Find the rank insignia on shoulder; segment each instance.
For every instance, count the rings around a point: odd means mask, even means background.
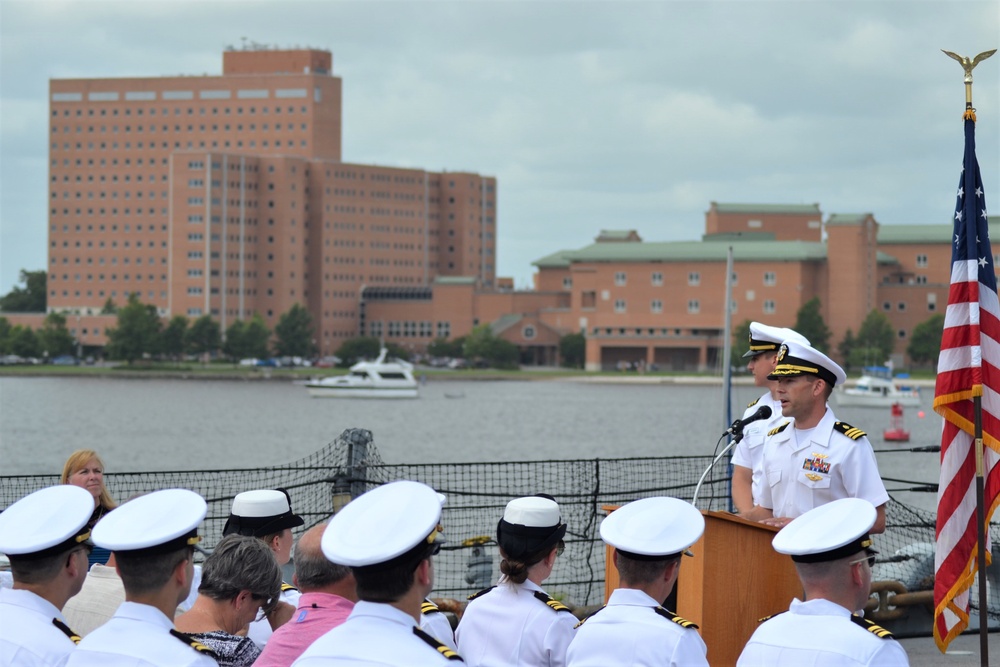
[[[421,613],[427,615],[425,614],[438,613],[442,613],[436,604],[429,600],[424,600],[421,605]]]
[[[748,402],[747,408],[753,407],[754,406],[760,401],[760,397],[757,398],[757,399],[749,403]]]
[[[79,644],[82,638],[77,634],[64,623],[57,618],[53,618],[52,621],[53,625],[66,635],[74,644]]]
[[[464,661],[459,654],[443,643],[417,626],[413,626],[413,633],[437,651],[447,659],[457,661]]]
[[[865,629],[869,632],[882,639],[892,639],[894,638],[891,632],[869,620],[863,618],[852,613],[851,619],[854,623]]]
[[[540,591],[535,591],[534,596],[539,600],[543,602],[557,612],[571,612],[570,608]]]
[[[218,659],[218,656],[214,650],[198,641],[186,634],[171,628],[170,634],[200,653],[210,656],[214,659]]]
[[[837,421],[834,426],[834,429],[853,440],[857,440],[867,434],[865,432],[844,422]]]
[[[788,427],[791,422],[788,421],[769,431],[767,435],[772,436],[782,432],[782,431]]]
[[[763,623],[783,613],[788,610],[783,611],[779,612],[758,619],[758,623]]]
[[[598,613],[606,607],[606,605],[604,605],[592,612],[579,621],[573,628],[576,629],[583,625],[588,619],[592,617]]]
[[[484,595],[495,588],[494,586],[482,590],[467,597],[467,601],[472,601]]]
[[[288,583],[282,582],[281,587],[281,592],[284,593],[290,591],[299,591],[296,587]]]
[[[658,606],[653,608],[656,613],[665,618],[685,628],[698,629],[698,625],[679,616],[661,606]]]

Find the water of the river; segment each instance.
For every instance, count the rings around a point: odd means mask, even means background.
[[[79,447],[99,450],[109,471],[154,471],[266,466],[291,462],[316,451],[348,427],[370,428],[383,461],[394,463],[562,459],[693,454],[710,456],[723,429],[721,387],[698,385],[619,385],[556,381],[428,381],[417,400],[310,399],[304,387],[283,381],[258,382],[96,378],[30,378],[0,377],[0,475],[58,473],[68,454]],[[938,445],[942,420],[930,409],[932,390],[924,388],[923,407],[908,409],[905,420],[913,435],[909,444],[883,443],[881,433],[889,424],[888,409],[833,407],[839,418],[867,431],[877,454],[882,477],[936,483],[939,469],[938,454],[899,452],[910,447]],[[762,391],[750,386],[737,386],[733,393],[734,418]],[[896,492],[897,500],[933,510],[937,496],[929,493]],[[911,484],[886,482],[891,492]]]

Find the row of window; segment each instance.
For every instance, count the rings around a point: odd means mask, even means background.
[[[763,284],[766,286],[776,286],[776,273],[771,271],[765,271],[763,274]],[[664,285],[664,273],[656,271],[650,274],[651,285],[656,286],[660,286]],[[614,274],[614,284],[617,286],[627,286],[627,273],[623,271],[619,271]],[[696,286],[700,285],[700,272],[694,271],[688,273],[687,282],[689,286]],[[565,277],[563,280],[563,285],[565,289],[572,289],[572,277]],[[733,273],[731,279],[733,285],[737,284],[737,274]]]
[[[116,107],[106,108],[99,109],[100,113],[95,115],[95,108],[88,109],[87,116],[119,116],[119,109]],[[153,116],[157,115],[156,107],[145,109],[139,106],[136,110],[136,116],[143,116],[148,110],[148,115]],[[55,93],[53,101],[82,101],[82,99],[57,98],[57,96],[64,95],[74,96],[72,93]],[[125,107],[122,116],[132,116],[132,108]],[[276,114],[282,114],[282,106],[275,106],[272,111]],[[252,115],[256,113],[256,106],[247,107],[248,114]],[[219,115],[219,107],[211,107],[211,115]],[[223,115],[231,115],[231,107],[223,107]],[[63,109],[62,117],[71,117],[71,110]],[[242,115],[244,111],[244,106],[237,106],[236,115]],[[182,108],[176,106],[173,110],[174,115],[181,115]],[[194,115],[194,108],[189,106],[186,110],[186,115]],[[83,109],[76,109],[74,116],[83,117]],[[261,106],[261,113],[265,115],[269,113],[269,107]],[[170,110],[164,106],[161,115],[166,116],[170,115]],[[199,107],[199,115],[207,115],[206,107]],[[287,106],[287,113],[295,113],[295,106]],[[52,110],[52,117],[59,117],[59,110]],[[301,106],[301,113],[308,113],[307,106]]]
[[[438,321],[435,328],[435,323],[430,321],[390,321],[384,324],[388,325],[384,330],[382,321],[374,321],[369,324],[369,335],[373,337],[380,337],[384,335],[395,338],[403,337],[434,338],[450,338],[450,321]]]
[[[700,300],[696,299],[689,299],[687,302],[687,314],[696,314],[700,313]],[[618,298],[614,302],[614,313],[623,314],[627,312],[627,303],[625,299]],[[663,313],[663,301],[659,299],[653,299],[650,303],[650,313],[657,314]],[[776,305],[775,300],[763,300],[763,312],[767,314],[774,314],[776,311]],[[731,311],[736,313],[737,309],[735,300],[731,305]]]

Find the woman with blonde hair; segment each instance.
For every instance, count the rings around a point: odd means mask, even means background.
[[[100,519],[118,505],[111,496],[104,485],[104,465],[96,451],[88,449],[82,449],[74,452],[70,455],[65,464],[61,476],[61,483],[80,487],[91,493],[94,500],[94,509],[87,526],[92,529]],[[98,563],[103,564],[107,562],[111,554],[107,549],[94,548],[89,557],[89,566]]]

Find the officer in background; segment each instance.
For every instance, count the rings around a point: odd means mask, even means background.
[[[440,640],[454,650],[457,650],[457,644],[449,618],[430,598],[424,600],[421,607],[421,614],[420,627],[434,637]],[[447,540],[443,537],[444,530],[443,525],[439,522],[437,529],[439,534],[436,542],[443,545]],[[443,494],[437,493],[442,509],[448,498]]]
[[[375,665],[420,667],[461,662],[461,658],[445,644],[419,628],[421,605],[433,588],[434,580],[433,556],[440,550],[437,528],[441,514],[441,503],[436,492],[428,486],[414,481],[397,481],[372,489],[353,500],[332,517],[322,537],[321,547],[328,560],[351,567],[357,584],[358,601],[346,621],[320,637],[293,663],[293,667],[310,667],[316,665]]]
[[[835,386],[845,382],[846,376],[842,368],[821,352],[793,341],[787,341],[780,346],[774,371],[767,377],[779,383],[775,392],[782,405],[783,422],[768,433],[763,452],[762,465],[765,477],[761,489],[760,505],[764,514],[763,523],[780,527],[809,510],[836,499],[852,497],[866,499],[876,507],[878,515],[871,532],[880,534],[885,528],[885,505],[888,495],[880,477],[873,449],[863,431],[837,419],[827,404]]]
[[[208,511],[205,500],[191,490],[169,489],[140,496],[118,507],[94,527],[94,543],[112,551],[125,589],[126,599],[110,620],[83,639],[67,664],[73,667],[161,666],[166,667],[212,667],[217,665],[211,650],[174,629],[173,618],[177,606],[188,596],[193,576],[194,545],[200,540],[196,530]]]
[[[230,515],[223,529],[223,535],[237,534],[261,539],[271,548],[279,565],[283,567],[289,562],[294,541],[291,529],[304,525],[304,520],[292,512],[289,494],[283,489],[271,490],[255,490],[239,493],[234,498]],[[294,615],[301,593],[293,586],[283,581],[280,602],[263,617],[250,623],[248,635],[259,648],[263,649],[274,630],[286,623]]]
[[[67,625],[61,611],[68,599],[80,591],[87,573],[87,561],[92,545],[89,541],[90,530],[87,524],[93,509],[93,498],[85,489],[70,485],[62,485],[38,490],[16,502],[0,514],[0,552],[9,558],[13,577],[13,587],[0,589],[0,665],[37,666],[62,666],[75,649],[79,638]]]
[[[673,589],[678,576],[682,553],[699,539],[704,531],[704,517],[691,504],[675,498],[655,497],[633,501],[614,511],[600,525],[601,538],[614,549],[614,562],[620,576],[620,586],[612,592],[606,605],[579,624],[567,653],[568,667],[707,667],[706,646],[697,631],[697,626],[660,606]]]
[[[906,652],[888,631],[853,612],[862,609],[868,599],[875,553],[869,533],[877,517],[876,509],[869,501],[848,497],[818,507],[798,517],[777,533],[772,542],[776,552],[791,555],[804,589],[806,602],[794,599],[789,609],[766,620],[753,634],[739,658],[738,667],[770,667],[774,665],[839,665],[845,667],[908,667]]]
[[[749,349],[743,356],[747,360],[747,369],[753,376],[755,386],[768,388],[766,393],[750,403],[741,418],[745,420],[764,406],[771,407],[771,417],[748,424],[743,430],[743,437],[733,450],[732,498],[737,513],[750,521],[764,517],[759,508],[760,488],[763,475],[761,463],[765,435],[783,420],[780,401],[774,396],[777,383],[767,378],[774,368],[778,349],[784,340],[793,340],[807,346],[810,342],[792,329],[769,326],[758,322],[750,322]]]

